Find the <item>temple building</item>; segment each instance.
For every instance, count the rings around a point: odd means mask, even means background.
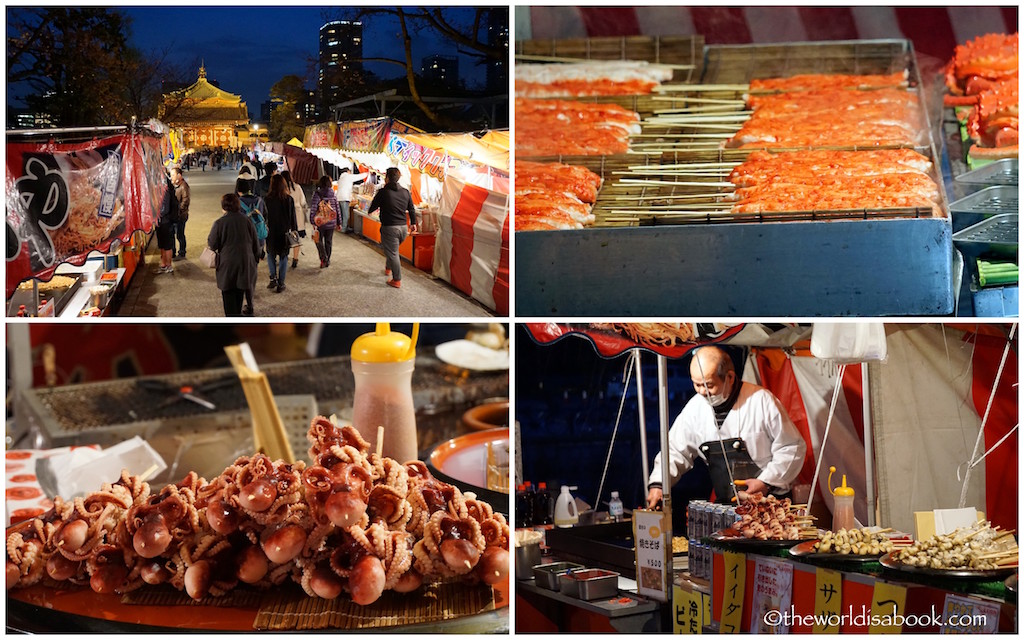
[[[224,91],[216,87],[207,80],[205,66],[200,66],[198,80],[185,89],[164,94],[160,112],[160,119],[171,127],[182,130],[184,144],[187,148],[220,147],[235,147],[246,144],[249,119],[246,103],[241,100],[241,96]]]

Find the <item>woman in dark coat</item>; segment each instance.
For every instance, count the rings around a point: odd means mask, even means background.
[[[283,175],[273,175],[270,180],[269,188],[265,201],[267,216],[268,236],[266,240],[267,259],[270,275],[270,283],[267,287],[281,293],[285,288],[285,280],[287,268],[289,245],[286,233],[297,229],[295,205]]]
[[[255,227],[248,217],[242,213],[238,196],[232,193],[223,195],[221,202],[223,216],[215,221],[208,238],[208,246],[218,253],[216,268],[217,285],[222,292],[223,305],[225,316],[241,316],[243,299],[246,291],[254,289],[256,283],[257,265],[260,250]]]

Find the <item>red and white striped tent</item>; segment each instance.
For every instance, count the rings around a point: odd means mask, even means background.
[[[640,35],[655,36],[702,35],[708,45],[868,39],[910,39],[918,56],[930,56],[942,62],[951,58],[955,45],[987,33],[1010,33],[1018,31],[1018,6],[886,7],[882,6],[790,7],[762,6],[732,7],[659,6],[630,7],[572,7],[566,6],[516,7],[516,40]]]
[[[499,315],[509,315],[509,195],[474,185],[450,175],[445,179],[438,215],[438,227],[435,241],[433,274],[492,309]]]

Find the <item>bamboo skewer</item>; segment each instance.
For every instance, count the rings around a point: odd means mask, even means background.
[[[712,182],[694,181],[694,182],[638,179],[624,178],[615,184],[622,185],[660,185],[681,187],[683,186],[706,187],[734,187],[735,185],[730,182]]]
[[[693,92],[716,91],[746,91],[750,89],[749,84],[663,84],[655,88],[655,93],[682,93]]]
[[[752,112],[748,111],[730,111],[721,113],[717,112],[708,113],[704,112],[698,113],[681,113],[657,115],[644,119],[642,124],[646,124],[654,122],[668,122],[679,123],[702,122],[742,122],[748,120]]]
[[[600,63],[604,62],[608,63],[615,62],[631,62],[630,60],[616,59],[601,59],[549,56],[525,54],[516,54],[515,59],[520,60],[539,62],[570,63],[584,63],[593,62]],[[648,66],[654,66],[667,68],[675,70],[694,70],[696,65],[653,62],[648,62]]]

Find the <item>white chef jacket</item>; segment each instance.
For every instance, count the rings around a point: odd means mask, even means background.
[[[340,173],[337,183],[338,188],[336,194],[338,202],[350,202],[352,199],[353,186],[354,182],[369,176],[369,173],[363,174],[354,174],[350,172]]]
[[[670,485],[674,485],[682,475],[692,468],[694,457],[700,455],[699,446],[705,442],[731,438],[740,438],[744,441],[750,458],[762,471],[758,479],[785,492],[789,490],[802,467],[807,445],[776,397],[768,389],[743,381],[738,397],[717,434],[714,410],[705,398],[699,394],[690,399],[672,425],[668,437],[670,465],[669,469]],[[662,482],[662,455],[660,451],[655,459],[648,485]]]

